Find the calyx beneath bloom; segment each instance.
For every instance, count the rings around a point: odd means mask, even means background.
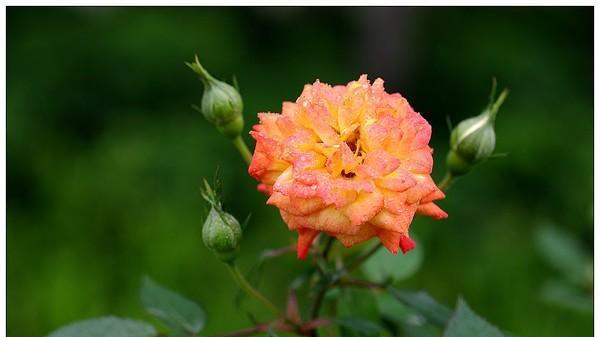
[[[312,85],[306,85],[300,97],[294,102],[283,102],[282,113],[259,113],[260,124],[255,125],[251,134],[257,142],[249,173],[260,182],[258,189],[269,195],[268,203],[279,208],[282,217],[289,229],[299,232],[298,257],[304,259],[314,238],[322,232],[335,237],[347,247],[377,236],[389,251],[395,253],[399,250],[406,252],[415,247],[409,236],[409,228],[415,213],[428,215],[438,219],[448,217],[433,201],[445,198],[430,176],[433,164],[432,150],[428,145],[432,128],[421,115],[415,112],[401,94],[386,94],[381,78],[371,84],[363,74],[358,81],[353,81],[344,86],[330,86],[317,81]]]

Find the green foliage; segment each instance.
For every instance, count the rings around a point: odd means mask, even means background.
[[[439,303],[428,294],[422,291],[416,292],[399,290],[394,288],[389,289],[390,294],[398,300],[422,315],[425,319],[438,326],[444,326],[448,321],[451,315],[451,310],[445,306]]]
[[[190,333],[189,333],[185,331],[180,330],[176,331],[172,331],[166,336],[169,337],[190,337]]]
[[[107,317],[92,319],[76,322],[61,328],[51,334],[47,337],[156,337],[158,334],[154,327],[147,323],[135,320],[121,318],[109,316]]]
[[[376,299],[379,312],[381,316],[394,322],[399,324],[405,321],[410,318],[411,314],[411,310],[405,305],[394,297],[388,291],[377,294]]]
[[[339,289],[339,293],[333,298],[337,301],[338,311],[339,315],[343,316],[362,317],[366,317],[372,319],[378,318],[378,308],[373,291],[367,289],[344,287]]]
[[[383,292],[377,295],[377,300],[382,319],[385,323],[386,327],[395,335],[401,334],[402,332],[408,337],[430,337],[437,336],[438,329],[431,325],[418,312],[399,301],[388,292]]]
[[[579,312],[589,314],[593,313],[593,298],[590,294],[586,293],[579,288],[570,283],[561,280],[551,279],[544,283],[541,289],[541,299],[545,302]]]
[[[363,318],[357,317],[340,317],[335,319],[335,323],[342,327],[350,329],[350,330],[358,333],[362,336],[372,336],[377,335],[383,332],[383,328],[378,324],[372,321]]]
[[[382,294],[379,299],[379,307],[384,318],[396,328],[401,328],[407,337],[429,337],[438,336],[438,330],[445,327],[444,337],[505,337],[502,333],[473,312],[467,305],[462,298],[458,299],[456,310],[453,312],[445,306],[438,303],[428,294],[422,291],[418,292],[411,292],[390,288],[388,294]],[[393,303],[392,298],[401,303]]]
[[[535,231],[535,241],[537,249],[548,265],[552,266],[559,274],[560,278],[550,278],[545,281],[540,290],[540,296],[541,300],[552,305],[587,314],[591,313],[593,309],[593,301],[591,289],[593,288],[593,264],[591,254],[587,253],[581,241],[576,238],[572,233],[550,224],[544,224],[537,227]]]
[[[341,335],[346,336],[364,336],[371,335],[373,332],[368,329],[379,321],[379,313],[376,300],[373,292],[367,289],[345,287],[331,290],[328,294],[328,300],[335,302],[335,314],[340,317],[344,318],[340,321],[336,321],[340,328]],[[353,326],[349,326],[354,318],[358,322]],[[377,328],[382,329],[379,325]]]
[[[443,337],[505,337],[498,329],[487,322],[473,312],[463,300],[459,298],[456,309],[444,333]]]
[[[571,281],[576,284],[583,284],[590,281],[585,273],[591,264],[592,258],[586,252],[581,242],[569,232],[561,229],[556,226],[548,224],[537,226],[535,233],[535,241],[537,249],[544,258],[546,262],[558,271],[562,273],[563,277]]]
[[[410,277],[418,270],[422,263],[424,256],[424,249],[422,244],[420,243],[413,237],[417,244],[415,248],[406,254],[390,254],[386,249],[380,249],[362,265],[362,269],[368,279],[374,282],[400,281]]]
[[[418,322],[408,322],[401,325],[406,336],[407,337],[438,337],[439,335],[438,329],[437,329],[430,325],[424,324]]]
[[[289,246],[276,249],[268,249],[263,251],[259,256],[256,261],[248,271],[245,276],[248,281],[252,286],[257,287],[259,284],[262,278],[266,262],[272,259],[280,257],[290,252],[295,252],[295,246]],[[247,295],[242,289],[237,289],[234,299],[234,304],[239,307]],[[245,226],[242,223],[242,230]],[[306,275],[312,274],[312,270],[308,274]],[[303,282],[300,279],[299,282]],[[246,220],[250,219],[248,217]],[[243,222],[246,223],[247,221]]]
[[[174,331],[185,331],[189,333],[197,334],[203,329],[206,319],[204,310],[196,303],[169,289],[165,288],[158,284],[148,277],[144,277],[143,284],[140,293],[141,302],[146,311],[158,319]]]

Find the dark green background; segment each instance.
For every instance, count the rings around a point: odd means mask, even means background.
[[[234,284],[224,267],[203,246],[200,235],[205,207],[198,192],[202,177],[211,178],[219,166],[227,209],[241,219],[251,212],[253,216],[243,240],[242,268],[248,268],[261,249],[286,245],[295,238],[280,221],[277,210],[266,206],[234,148],[189,105],[201,101],[201,83],[184,64],[197,52],[204,65],[218,78],[238,77],[245,105],[246,131],[255,123],[258,111],[279,111],[282,100],[295,100],[304,84],[317,80],[342,85],[364,73],[385,79],[388,92],[400,92],[432,123],[436,180],[442,177],[449,133],[444,120],[448,114],[454,122],[479,112],[486,103],[492,76],[512,91],[497,120],[497,151],[509,156],[483,164],[456,184],[441,205],[450,215],[448,220],[437,222],[419,216],[411,227],[425,249],[425,261],[420,271],[400,286],[426,290],[451,307],[461,293],[474,309],[495,324],[522,337],[555,336],[592,336],[592,316],[541,303],[538,295],[542,282],[557,275],[540,257],[533,246],[533,230],[540,222],[552,222],[577,236],[592,251],[593,142],[593,12],[591,8],[69,8],[7,8],[8,336],[37,337],[71,321],[110,313],[145,318],[136,300],[143,273],[203,303],[208,313],[207,335],[249,325],[246,314],[232,305]],[[286,283],[307,264],[289,256],[269,265],[262,289],[280,303],[284,300]]]

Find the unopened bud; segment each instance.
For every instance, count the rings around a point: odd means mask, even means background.
[[[242,237],[242,231],[239,222],[230,214],[212,207],[204,224],[202,234],[205,245],[216,254],[218,258],[224,261],[231,261],[236,257],[239,250],[239,244]]]
[[[494,152],[496,141],[494,126],[495,118],[500,107],[508,95],[508,91],[504,90],[494,102],[495,86],[494,82],[489,104],[480,115],[465,120],[458,124],[456,128],[452,131],[450,139],[450,150],[447,157],[447,169],[452,176],[459,176],[465,174],[475,165],[489,158]]]
[[[242,113],[243,109],[243,102],[241,97],[237,90],[232,86],[211,76],[201,64],[196,56],[194,63],[185,63],[197,74],[198,74],[204,85],[204,89],[201,107],[198,109],[208,121],[216,126],[219,131],[227,137],[232,139],[238,137],[243,130],[244,122]]]
[[[202,193],[203,197],[208,201],[211,206],[210,211],[204,223],[202,231],[202,237],[204,242],[207,247],[216,254],[219,259],[225,262],[229,262],[235,259],[239,251],[239,247],[242,236],[242,230],[240,224],[234,216],[222,210],[222,206],[215,193],[205,180],[205,187]]]

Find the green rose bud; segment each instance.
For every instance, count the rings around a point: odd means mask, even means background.
[[[227,137],[233,139],[239,136],[243,130],[244,122],[242,113],[243,109],[243,102],[241,97],[237,90],[232,86],[211,76],[202,66],[196,56],[195,63],[185,63],[197,74],[198,74],[204,85],[204,89],[201,108],[197,108],[209,122],[215,125],[219,131]]]
[[[209,213],[204,223],[202,231],[202,236],[205,246],[216,254],[219,259],[225,262],[232,262],[236,257],[239,251],[239,247],[242,236],[242,231],[241,226],[237,219],[230,214],[222,210],[222,206],[216,194],[206,181],[204,181],[204,188],[201,195],[208,201],[211,206]]]
[[[504,90],[494,102],[495,86],[495,80],[494,82],[489,104],[480,115],[464,120],[452,131],[450,139],[450,150],[447,157],[447,162],[448,172],[454,177],[462,175],[466,173],[475,165],[487,159],[493,154],[495,147],[496,139],[494,127],[495,118],[500,107],[508,95],[508,91]]]
[[[206,246],[217,255],[217,257],[223,261],[227,262],[235,259],[239,250],[239,244],[242,237],[242,232],[240,224],[232,215],[216,208],[212,207],[203,226],[202,234],[203,240]]]

